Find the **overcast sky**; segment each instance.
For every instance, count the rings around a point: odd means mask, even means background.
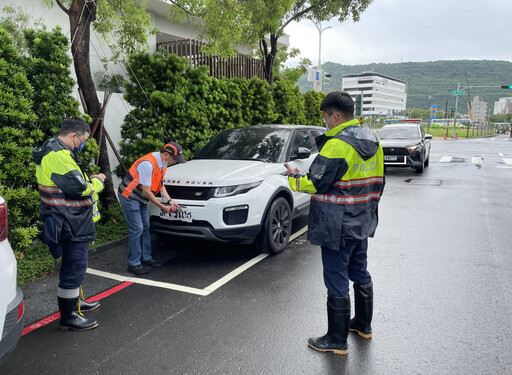
[[[374,0],[356,23],[351,20],[341,24],[335,20],[323,23],[321,28],[332,27],[322,32],[322,62],[332,62],[349,65],[375,63],[422,62],[426,61],[472,59],[501,60],[512,61],[512,0]],[[319,45],[319,34],[315,25],[310,20],[291,24],[285,29],[290,38],[290,45],[300,49],[302,57],[309,58],[315,67],[318,63]],[[291,66],[296,65],[298,58],[287,62]]]

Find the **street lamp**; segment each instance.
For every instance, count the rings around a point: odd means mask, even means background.
[[[314,88],[316,92],[321,92],[322,90],[322,86],[324,77],[322,72],[321,69],[321,42],[322,32],[332,27],[328,26],[322,29],[322,27],[321,22],[317,21],[313,21],[319,33],[319,50],[318,65],[317,70],[320,71],[320,79],[318,82],[314,81]]]

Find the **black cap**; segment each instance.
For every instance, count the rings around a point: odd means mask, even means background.
[[[161,152],[168,152],[173,158],[177,163],[184,163],[186,162],[182,154],[183,154],[182,147],[181,145],[175,142],[169,142],[162,148]]]

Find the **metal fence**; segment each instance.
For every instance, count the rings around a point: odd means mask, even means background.
[[[201,52],[201,48],[205,43],[192,39],[183,39],[174,41],[162,42],[157,44],[157,48],[161,48],[169,54],[174,54],[180,57],[188,59],[191,65],[195,67],[205,65],[209,67],[210,76],[218,78],[245,78],[249,79],[255,76],[265,80],[263,63],[261,59],[251,58],[242,54],[227,58],[221,58],[217,56],[210,56]]]

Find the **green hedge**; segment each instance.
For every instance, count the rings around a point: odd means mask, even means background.
[[[129,80],[125,82],[126,93],[125,98],[134,108],[126,117],[121,129],[120,153],[127,168],[142,155],[160,149],[166,141],[176,141],[183,146],[186,159],[192,157],[195,151],[206,144],[215,135],[224,129],[269,123],[322,125],[319,107],[324,95],[320,93],[310,92],[302,95],[297,87],[288,81],[278,80],[271,86],[265,81],[255,77],[251,79],[217,79],[208,76],[208,68],[204,66],[194,68],[189,65],[188,61],[173,55],[166,56],[161,50],[152,54],[140,53],[130,57],[128,63]],[[121,177],[122,172],[119,166],[115,172]]]
[[[35,165],[32,160],[32,150],[43,143],[49,137],[57,133],[64,118],[79,116],[78,103],[71,95],[74,83],[70,76],[71,59],[67,54],[68,48],[67,39],[58,27],[51,31],[41,30],[24,30],[28,56],[20,56],[9,34],[0,26],[0,114],[0,162],[2,166],[0,173],[0,193],[8,203],[9,241],[18,261],[18,282],[22,283],[54,270],[54,262],[46,246],[39,241],[41,225],[39,221],[39,196],[35,174]],[[85,163],[89,164],[97,155],[97,144],[92,141],[87,144],[82,156]]]

